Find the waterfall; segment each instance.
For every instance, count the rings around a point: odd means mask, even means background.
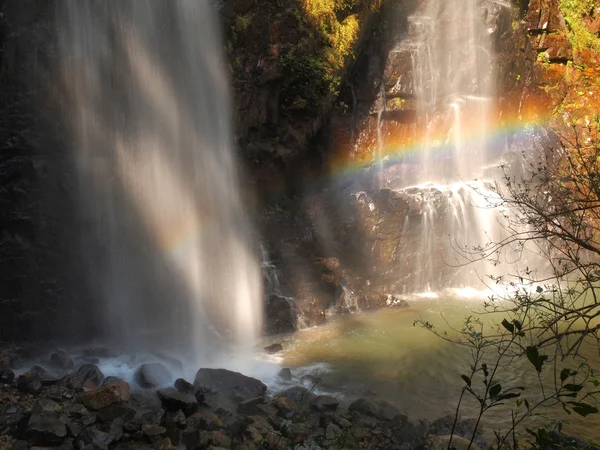
[[[260,263],[249,242],[249,224],[244,211],[233,148],[228,78],[223,59],[218,17],[208,1],[186,0],[152,1],[143,0],[107,1],[62,1],[57,12],[60,59],[60,99],[65,122],[69,127],[74,159],[80,175],[81,229],[78,239],[86,258],[90,282],[101,306],[107,337],[133,351],[165,349],[188,355],[188,362],[205,361],[226,347],[252,346],[261,329],[262,306]]]
[[[496,168],[501,162],[488,143],[488,132],[495,94],[491,36],[484,22],[483,3],[478,0],[429,0],[418,14],[408,17],[409,30],[407,36],[398,43],[397,51],[410,55],[412,63],[412,92],[416,100],[417,123],[416,131],[420,144],[417,167],[406,172],[402,184],[392,187],[420,204],[418,217],[406,218],[412,222],[405,227],[406,236],[411,235],[409,228],[418,227],[418,249],[411,250],[416,256],[414,272],[411,279],[410,291],[434,291],[446,288],[463,288],[481,285],[481,279],[496,272],[487,262],[465,265],[467,260],[459,254],[498,239],[502,233],[493,205],[497,196],[490,188],[502,176]]]

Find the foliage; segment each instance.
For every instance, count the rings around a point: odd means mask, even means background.
[[[560,0],[560,7],[568,27],[569,39],[575,50],[581,51],[588,49],[592,49],[600,53],[600,37],[593,34],[587,29],[585,22],[585,17],[591,17],[597,5],[595,0]]]
[[[526,422],[547,406],[560,407],[568,414],[583,416],[599,413],[600,383],[582,351],[600,345],[600,304],[597,287],[600,281],[600,118],[594,116],[585,130],[574,129],[571,137],[562,137],[562,147],[534,155],[530,152],[521,155],[525,165],[519,172],[509,164],[504,165],[504,186],[492,188],[488,201],[502,212],[501,222],[506,232],[505,238],[462,253],[472,261],[486,259],[496,264],[506,260],[506,250],[517,254],[519,263],[533,253],[543,262],[543,270],[535,271],[527,267],[514,267],[515,275],[489,276],[491,287],[496,293],[485,302],[483,315],[469,316],[453,336],[427,322],[415,322],[445,339],[469,348],[472,360],[468,371],[461,376],[464,383],[455,413],[455,425],[466,396],[473,397],[479,406],[478,417],[472,441],[485,412],[500,406],[509,407],[512,426],[507,430],[496,430],[497,446],[519,446],[517,435]],[[503,381],[508,373],[528,367],[538,381],[538,388]],[[546,448],[547,440],[555,437],[544,428],[528,431],[532,448]]]

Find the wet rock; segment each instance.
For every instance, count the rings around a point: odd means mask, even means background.
[[[327,427],[325,433],[325,438],[329,440],[333,440],[337,438],[341,433],[341,429],[336,425],[332,423],[330,423]]]
[[[102,380],[104,379],[104,375],[100,369],[94,364],[84,364],[77,370],[77,374],[81,377],[85,385],[89,381],[96,387],[101,386]]]
[[[82,429],[79,425],[72,423],[67,423],[66,426],[68,436],[75,438],[81,433]]]
[[[97,420],[97,415],[94,413],[92,413],[82,417],[81,420],[82,425],[86,427],[91,425],[95,424]]]
[[[112,383],[123,381],[123,380],[117,377],[113,376],[108,376],[102,380],[101,386],[105,386]]]
[[[157,391],[158,396],[161,401],[162,406],[169,411],[173,411],[182,410],[186,415],[190,415],[197,409],[198,403],[195,396],[192,394],[184,393],[180,392],[174,388],[165,388]]]
[[[70,370],[74,368],[74,364],[72,359],[66,352],[62,350],[58,350],[58,351],[50,355],[50,362],[53,368],[66,370]]]
[[[118,418],[122,418],[124,422],[129,422],[134,418],[136,414],[136,410],[130,407],[125,404],[114,404],[98,411],[96,414],[98,421],[103,422],[109,422],[113,421]]]
[[[179,378],[175,381],[174,385],[175,389],[180,392],[188,394],[194,394],[198,390],[191,383],[186,380],[182,378]]]
[[[67,405],[63,408],[64,413],[68,415],[67,416],[75,418],[79,418],[85,416],[89,414],[89,411],[82,404],[76,403],[72,403]]]
[[[77,449],[83,450],[88,445],[104,449],[105,448],[114,441],[114,437],[110,434],[99,430],[96,426],[92,426],[87,428],[80,432],[75,441]]]
[[[161,426],[153,425],[143,425],[142,427],[142,431],[144,435],[148,437],[153,438],[163,435],[166,433],[166,428]]]
[[[416,423],[407,423],[402,427],[394,432],[395,437],[404,443],[404,448],[410,450],[420,448],[423,444],[428,434],[430,426],[429,422],[425,420],[421,420]]]
[[[265,393],[267,386],[259,380],[246,376],[240,373],[231,371],[224,369],[201,369],[197,372],[194,383],[194,386],[202,392],[208,392],[219,393],[238,402],[261,396]]]
[[[299,406],[308,404],[315,396],[304,387],[300,386],[295,386],[287,389],[276,394],[276,397],[282,397],[287,399],[293,402]]]
[[[168,438],[161,439],[155,442],[152,447],[153,450],[175,450],[179,447],[174,446],[170,439],[167,437]]]
[[[283,368],[278,372],[278,376],[283,379],[288,381],[292,379],[292,374],[291,369],[287,368]]]
[[[61,444],[67,435],[67,431],[65,425],[60,419],[59,415],[55,413],[36,412],[31,415],[27,424],[26,435],[29,442],[34,445],[41,446],[56,446]]]
[[[109,433],[113,438],[115,442],[116,441],[120,440],[123,436],[124,432],[124,422],[123,418],[119,417],[118,417],[111,422]]]
[[[382,400],[358,399],[348,406],[349,411],[353,411],[371,417],[381,420],[388,421],[394,420],[398,416],[403,416],[397,408],[392,404]]]
[[[265,352],[269,354],[272,354],[277,353],[283,350],[283,346],[281,344],[277,343],[275,343],[264,348]]]
[[[278,334],[292,332],[296,330],[296,325],[298,313],[294,306],[287,298],[273,294],[268,297],[267,303],[265,306],[265,317],[267,317],[266,330],[267,334]]]
[[[296,413],[299,407],[291,400],[287,398],[283,397],[276,397],[270,404],[277,410],[277,414],[281,417],[288,419],[293,417]]]
[[[187,419],[188,424],[188,428],[204,430],[210,431],[215,430],[221,429],[223,425],[222,421],[214,413],[205,411],[201,411],[194,414]]]
[[[239,403],[238,406],[237,411],[241,413],[246,413],[254,411],[256,408],[256,406],[264,403],[264,397],[254,397],[256,398],[249,399]]]
[[[130,388],[128,383],[123,381],[121,382],[113,383],[89,392],[83,393],[77,397],[77,401],[89,409],[94,410],[102,409],[114,404],[122,403],[129,400],[130,394],[129,390]]]
[[[423,445],[423,450],[438,450],[445,449],[449,448],[449,444],[453,448],[457,450],[468,450],[469,448],[472,450],[481,450],[481,448],[475,444],[471,444],[469,440],[462,437],[456,435],[452,437],[452,441],[450,443],[450,435],[444,435],[440,436],[432,436],[426,439],[425,443]]]
[[[165,416],[165,410],[162,408],[153,408],[152,410],[142,414],[141,419],[142,424],[149,425],[161,425]]]
[[[148,389],[167,385],[173,378],[172,374],[162,363],[147,363],[141,365],[137,370],[134,376],[135,381],[140,387]]]
[[[7,369],[3,370],[0,370],[0,385],[5,384],[11,384],[15,378],[15,374],[11,370]]]
[[[52,400],[48,398],[41,398],[33,405],[33,411],[47,413],[57,413],[61,412],[62,408],[57,402]]]
[[[310,402],[311,408],[315,410],[320,412],[335,411],[339,405],[339,401],[335,397],[324,395],[320,395],[313,398]]]
[[[28,372],[19,376],[17,380],[17,387],[21,392],[29,394],[36,395],[40,394],[42,390],[42,385],[40,377],[37,373],[33,372]]]

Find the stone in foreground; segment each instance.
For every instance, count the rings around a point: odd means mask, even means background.
[[[339,404],[339,401],[334,397],[326,395],[320,395],[313,398],[310,402],[311,408],[319,412],[336,411]]]
[[[134,376],[135,381],[140,387],[148,389],[166,385],[169,384],[173,377],[171,372],[163,364],[157,363],[148,363],[140,365]]]
[[[163,407],[168,410],[174,412],[181,410],[187,415],[193,414],[197,407],[198,403],[195,396],[193,394],[180,392],[174,388],[167,388],[156,391]]]
[[[122,381],[120,382],[112,383],[98,389],[83,393],[77,397],[77,401],[89,409],[94,410],[102,409],[114,404],[122,403],[128,401],[130,396],[130,388],[127,382]]]
[[[267,388],[265,384],[258,380],[244,375],[240,373],[231,371],[224,369],[200,369],[196,375],[194,386],[202,392],[218,393],[230,398],[239,402],[264,395]]]
[[[26,434],[29,442],[34,445],[39,446],[55,446],[60,445],[67,436],[67,432],[65,424],[60,419],[59,415],[55,413],[39,412],[34,412],[31,416],[27,425]]]

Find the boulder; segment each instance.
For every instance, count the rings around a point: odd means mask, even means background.
[[[165,411],[162,407],[158,407],[146,412],[141,415],[141,421],[142,425],[161,425],[165,416]]]
[[[313,398],[310,402],[311,408],[319,412],[336,411],[339,404],[339,402],[335,397],[324,395],[320,395]]]
[[[272,354],[277,353],[283,350],[283,346],[281,344],[277,343],[276,343],[263,348],[267,354]]]
[[[399,415],[404,417],[396,407],[390,403],[382,400],[373,400],[360,398],[349,405],[349,411],[358,413],[381,420],[388,421],[395,420]]]
[[[33,372],[26,372],[18,377],[17,382],[17,388],[22,392],[27,394],[38,395],[42,390],[42,385],[40,377],[37,373]]]
[[[113,376],[108,376],[102,380],[101,386],[105,386],[112,383],[123,381],[123,380],[117,377]]]
[[[11,384],[15,377],[15,373],[10,370],[6,369],[4,370],[0,370],[0,385],[5,384]]]
[[[291,369],[287,368],[283,368],[278,372],[278,376],[283,379],[289,381],[292,379],[292,374]]]
[[[175,382],[174,385],[175,389],[180,392],[190,394],[194,394],[197,390],[193,385],[186,380],[182,378],[178,378]]]
[[[241,413],[245,413],[252,412],[256,409],[256,406],[264,403],[265,399],[261,396],[262,397],[257,397],[243,401],[238,404],[237,411]]]
[[[309,403],[315,396],[309,390],[304,387],[300,386],[295,386],[287,389],[276,394],[275,397],[283,397],[291,401],[299,406]]]
[[[195,396],[192,394],[180,392],[174,388],[164,388],[157,391],[158,396],[161,401],[162,406],[169,411],[175,412],[181,410],[187,415],[192,414],[197,409],[198,403]]]
[[[62,409],[60,405],[56,402],[48,398],[43,398],[43,397],[36,401],[36,402],[33,406],[33,411],[47,413],[59,413]]]
[[[50,355],[50,363],[54,368],[66,370],[70,370],[74,368],[74,364],[72,359],[66,352],[62,350],[58,350],[58,351]]]
[[[87,392],[81,394],[77,397],[77,401],[89,409],[94,410],[102,409],[114,404],[122,403],[130,399],[130,388],[128,383],[122,381],[120,382],[112,383],[103,387]]]
[[[101,386],[102,380],[104,379],[104,375],[100,369],[94,364],[84,364],[77,370],[77,374],[82,378],[84,385],[89,382],[95,387]]]
[[[67,436],[67,432],[65,424],[60,419],[59,415],[57,413],[35,412],[30,416],[25,433],[29,442],[34,445],[39,446],[59,446]]]
[[[120,417],[124,422],[129,422],[134,418],[136,414],[136,410],[132,408],[125,404],[114,404],[112,405],[100,410],[96,414],[97,420],[100,422],[111,422]]]
[[[93,446],[93,448],[105,448],[114,441],[114,437],[109,433],[104,432],[100,430],[95,426],[93,426],[85,429],[79,433],[75,441],[78,448],[83,450],[86,446]]]
[[[140,387],[148,389],[166,385],[170,383],[173,377],[172,373],[163,364],[154,362],[156,363],[150,363],[142,364],[137,370],[134,376],[135,381]]]
[[[219,393],[238,402],[261,396],[266,392],[267,386],[259,380],[246,376],[240,373],[231,371],[224,369],[200,369],[196,375],[194,383],[195,387],[202,392],[206,392]]]
[[[217,430],[223,428],[223,424],[221,420],[214,413],[205,411],[201,411],[194,414],[187,419],[188,428],[204,430],[212,431],[213,430]]]

